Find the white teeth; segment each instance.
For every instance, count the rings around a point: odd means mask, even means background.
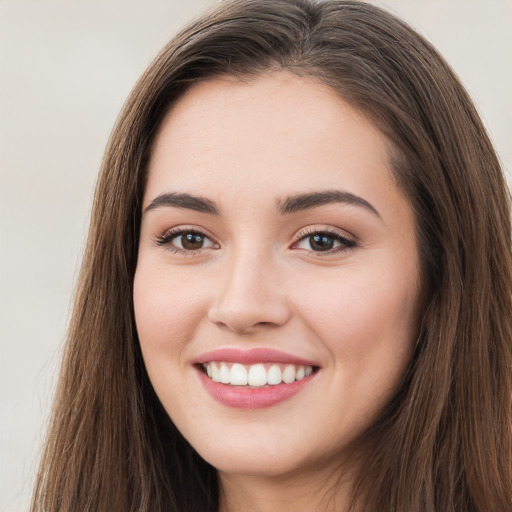
[[[210,362],[203,365],[207,374],[213,381],[228,385],[260,387],[268,385],[277,385],[283,382],[289,384],[301,380],[310,375],[313,371],[313,366],[296,366],[292,364],[285,365],[273,364],[266,368],[264,364],[260,363],[252,365],[243,365],[238,363],[214,362]]]
[[[291,383],[295,381],[296,374],[296,370],[294,365],[287,365],[284,369],[282,374],[282,378],[285,383]]]
[[[230,375],[230,385],[247,385],[247,371],[244,366],[236,362],[231,368]]]
[[[220,376],[219,369],[215,363],[212,363],[211,366],[211,377],[214,382],[219,382],[220,380]]]
[[[248,379],[248,384],[251,386],[263,386],[267,384],[267,373],[263,365],[264,364],[257,364],[255,365],[251,365],[249,370]]]
[[[282,379],[282,375],[280,367],[277,365],[273,365],[269,368],[267,376],[267,381],[269,385],[276,385],[281,383]]]
[[[221,362],[219,376],[219,381],[224,384],[229,384],[230,382],[230,370],[226,364]]]

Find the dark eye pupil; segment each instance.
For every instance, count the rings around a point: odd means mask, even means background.
[[[326,251],[332,249],[334,245],[334,241],[333,237],[323,234],[316,234],[311,236],[310,237],[310,245],[313,250],[320,251]]]
[[[188,233],[181,236],[181,243],[183,248],[188,250],[199,249],[202,247],[204,240],[204,236],[196,233]]]

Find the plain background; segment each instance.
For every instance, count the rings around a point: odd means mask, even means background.
[[[63,341],[70,312],[70,303],[84,245],[95,179],[110,130],[125,99],[138,77],[160,49],[178,28],[212,2],[204,0],[0,0],[0,464],[0,512],[27,511],[40,449],[51,404]],[[474,99],[508,172],[512,170],[512,0],[374,0],[404,18],[435,44],[462,79]]]

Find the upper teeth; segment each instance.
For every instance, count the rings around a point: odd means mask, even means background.
[[[300,380],[314,372],[312,366],[298,366],[291,364],[286,365],[274,363],[269,365],[261,363],[250,365],[244,365],[237,363],[232,364],[224,362],[210,362],[203,364],[208,376],[214,381],[232,385],[244,386],[247,385],[257,387],[268,385],[276,385],[282,382],[291,383],[296,380]]]

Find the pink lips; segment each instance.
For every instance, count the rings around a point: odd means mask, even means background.
[[[202,355],[194,361],[195,365],[213,361],[223,361],[236,362],[242,364],[254,364],[262,362],[270,362],[310,366],[319,366],[318,363],[293,356],[289,354],[271,349],[261,348],[257,348],[249,350],[242,350],[230,348],[226,348],[208,352]]]
[[[197,372],[200,380],[209,394],[218,402],[231,407],[245,409],[257,409],[271,406],[279,403],[295,395],[311,382],[315,378],[316,372],[298,381],[287,384],[283,383],[276,385],[257,388],[241,387],[223,384],[219,382],[215,382],[207,376],[198,368]],[[244,364],[271,363],[282,363],[317,367],[318,363],[293,356],[289,354],[271,349],[260,349],[242,350],[227,348],[209,352],[202,355],[193,362],[197,365],[214,361],[220,361]]]

